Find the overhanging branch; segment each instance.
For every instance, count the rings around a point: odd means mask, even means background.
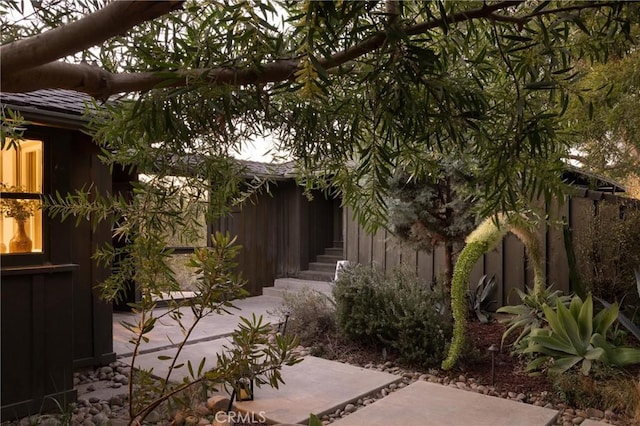
[[[23,92],[46,88],[64,88],[86,93],[98,98],[105,98],[114,94],[150,90],[161,85],[165,87],[181,87],[191,83],[220,85],[225,84],[234,86],[284,81],[291,79],[299,64],[297,59],[278,60],[258,66],[242,68],[227,67],[169,72],[111,73],[103,69],[85,64],[71,64],[53,61],[95,45],[115,35],[126,32],[136,25],[167,13],[181,6],[184,0],[170,1],[114,2],[103,9],[80,20],[32,38],[11,43],[0,48],[0,57],[2,69],[0,84],[4,92]],[[447,16],[446,20],[449,25],[482,18],[519,23],[534,16],[551,13],[550,10],[539,11],[536,15],[510,18],[495,13],[520,4],[525,0],[508,0]],[[353,61],[382,47],[386,39],[385,32],[378,32],[354,46],[320,60],[320,65],[328,71]],[[443,24],[440,19],[433,19],[426,22],[406,27],[402,30],[409,36],[422,34]],[[571,9],[596,7],[588,3]],[[600,8],[616,3],[599,3]]]
[[[157,18],[181,7],[185,0],[161,1],[116,1],[109,4],[105,7],[78,20],[38,35],[10,43],[0,47],[0,72],[4,75],[23,71],[38,66],[46,64],[95,46],[112,37],[125,33],[137,25]]]

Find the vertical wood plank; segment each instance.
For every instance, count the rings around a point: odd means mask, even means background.
[[[440,283],[444,282],[445,260],[445,248],[443,244],[439,244],[434,247],[432,251],[433,261],[433,280]]]
[[[385,269],[386,263],[386,244],[387,230],[380,228],[373,236],[373,241],[372,260],[376,267]]]
[[[476,263],[474,266],[470,275],[469,281],[475,285],[481,278],[485,273],[485,266],[486,260],[485,262],[486,255],[483,255]]]
[[[360,263],[359,254],[359,237],[360,225],[354,220],[353,213],[353,209],[347,206],[345,209],[345,224],[346,228],[345,239],[345,249],[347,260],[354,263]]]
[[[584,262],[581,255],[581,248],[586,242],[589,231],[595,219],[595,212],[594,201],[588,198],[582,197],[571,197],[570,225],[572,234],[572,240],[578,266],[578,271],[580,275],[580,279],[584,282],[592,280],[592,271],[588,268],[584,267]]]
[[[385,270],[389,271],[399,265],[401,260],[401,248],[399,240],[394,236],[388,232],[387,237],[385,244],[386,248],[386,257]]]
[[[431,283],[435,281],[434,272],[434,257],[433,250],[429,252],[425,250],[418,251],[418,277],[422,280]]]
[[[549,267],[548,272],[548,285],[553,286],[554,289],[560,290],[565,294],[570,294],[569,275],[569,270],[564,240],[563,224],[568,220],[569,212],[568,203],[563,200],[553,200],[548,211],[550,224],[548,230],[548,238],[547,242],[548,252],[547,259]]]
[[[366,265],[370,265],[372,261],[372,253],[373,237],[362,229],[359,229],[359,263]]]
[[[495,278],[496,284],[492,293],[489,297],[491,300],[495,300],[497,305],[500,306],[504,303],[504,290],[503,285],[504,281],[503,272],[503,252],[504,254],[503,246],[504,238],[495,249],[485,254],[485,265],[484,272],[487,276],[487,280],[493,277]],[[477,285],[478,281],[472,281],[470,284],[474,286]]]
[[[403,244],[401,248],[401,263],[410,270],[415,271],[417,267],[417,251],[412,246],[407,244]]]
[[[525,291],[525,268],[526,268],[524,244],[513,234],[508,234],[505,238],[503,246],[504,265],[503,286],[503,305],[516,304],[521,302],[513,290],[514,289]]]

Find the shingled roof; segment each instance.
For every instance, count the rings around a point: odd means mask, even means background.
[[[85,94],[69,90],[57,89],[45,89],[36,91],[23,93],[0,93],[0,104],[2,108],[9,108],[15,111],[19,111],[27,120],[47,124],[61,125],[75,127],[81,127],[89,121],[86,116],[86,112],[94,109],[93,98]]]

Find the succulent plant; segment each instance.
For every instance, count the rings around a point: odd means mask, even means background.
[[[529,335],[530,343],[524,352],[541,355],[527,365],[527,371],[543,369],[551,373],[563,373],[581,362],[581,370],[584,375],[588,375],[594,362],[599,362],[609,366],[624,366],[640,362],[640,349],[635,348],[617,347],[607,340],[608,331],[618,316],[618,304],[613,304],[609,309],[604,309],[594,316],[592,298],[590,294],[584,301],[578,296],[573,297],[569,306],[565,306],[561,301],[557,300],[555,310],[544,304],[543,309],[549,328],[534,328]]]

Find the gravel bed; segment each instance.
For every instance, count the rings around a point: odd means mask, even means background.
[[[582,410],[569,407],[565,404],[553,402],[553,398],[546,391],[531,394],[497,391],[495,387],[478,384],[475,378],[462,375],[456,377],[444,376],[438,369],[425,373],[408,370],[389,361],[384,363],[368,363],[360,367],[402,376],[402,382],[392,384],[372,394],[359,399],[321,418],[323,424],[327,425],[364,407],[416,381],[421,380],[470,391],[561,411],[555,424],[565,426],[579,425],[587,419],[623,426],[627,424],[612,411],[603,411],[592,408]],[[71,425],[100,426],[106,425],[121,426],[128,424],[127,401],[129,367],[117,361],[107,366],[74,374],[74,386],[89,395],[105,389],[110,389],[102,393],[111,396],[104,397],[79,395],[78,402],[71,412]],[[2,426],[9,425],[29,426],[35,424],[46,426],[59,426],[63,425],[58,414],[32,416],[16,422],[3,422]],[[171,424],[165,417],[157,412],[152,412],[145,423],[151,425],[164,425]],[[206,415],[210,416],[212,412],[206,413],[206,403],[194,408],[194,412],[201,412],[203,421]],[[300,347],[296,350],[302,356],[306,356],[310,353],[307,348]],[[210,423],[200,422],[201,426]],[[117,393],[120,388],[123,393]]]
[[[495,387],[478,384],[476,379],[462,375],[455,377],[444,376],[437,370],[426,373],[412,371],[400,367],[391,362],[377,364],[373,363],[362,365],[362,367],[392,374],[402,376],[402,382],[392,384],[375,393],[362,398],[357,401],[321,418],[323,424],[327,425],[340,418],[348,415],[363,407],[371,404],[377,400],[385,397],[391,393],[403,388],[416,381],[421,380],[439,384],[467,391],[475,392],[487,395],[557,410],[560,412],[556,421],[556,425],[569,426],[579,425],[587,419],[615,425],[625,426],[627,423],[612,411],[603,411],[592,408],[583,410],[571,408],[562,403],[554,403],[552,396],[546,391],[528,394],[512,392],[498,392]]]

